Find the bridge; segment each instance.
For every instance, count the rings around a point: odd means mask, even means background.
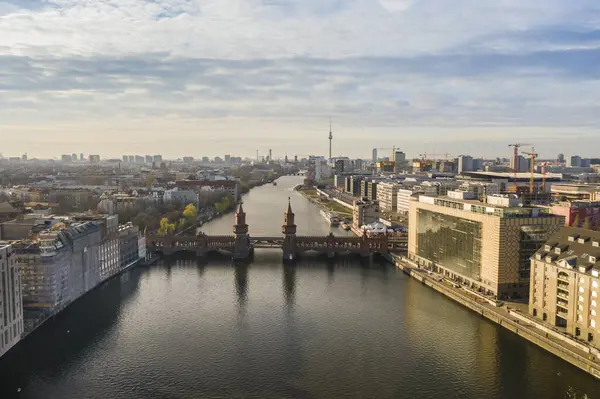
[[[246,216],[241,203],[235,215],[235,224],[233,228],[234,235],[208,235],[201,233],[194,235],[147,235],[146,239],[148,250],[166,255],[170,255],[179,252],[195,252],[197,256],[204,256],[211,252],[218,252],[231,254],[234,259],[244,259],[248,257],[258,248],[279,248],[283,250],[283,256],[285,261],[293,261],[301,254],[310,251],[328,254],[329,258],[342,253],[354,253],[363,256],[370,256],[375,253],[386,254],[393,251],[406,250],[407,244],[407,237],[396,237],[392,240],[385,235],[371,237],[364,233],[361,237],[343,237],[335,236],[331,233],[325,236],[297,236],[294,221],[294,214],[289,203],[282,228],[283,236],[252,236],[248,234],[248,226],[246,222]]]

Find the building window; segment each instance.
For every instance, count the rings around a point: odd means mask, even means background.
[[[592,291],[592,297],[596,298],[597,296],[597,292],[596,291]]]
[[[597,281],[593,281],[592,283],[592,287],[597,288],[598,288],[598,283]]]
[[[591,320],[590,324],[592,328],[595,328],[596,326],[596,322],[595,320]]]
[[[578,311],[583,311],[583,307],[580,303],[577,307]]]
[[[581,302],[584,302],[584,300],[583,296],[578,296],[578,300]]]
[[[579,291],[580,293],[584,293],[584,288],[583,287],[579,287]]]
[[[592,316],[596,316],[596,312],[593,308],[590,313],[591,313]]]
[[[577,320],[579,321],[583,321],[583,317],[581,314],[577,316]]]
[[[596,304],[596,300],[592,300],[591,303],[592,306],[595,307],[596,307],[597,303]]]

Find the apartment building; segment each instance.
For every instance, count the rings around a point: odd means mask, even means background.
[[[18,268],[12,248],[10,244],[0,242],[0,357],[21,340],[20,339],[24,329],[23,322],[23,313],[20,278]]]
[[[531,279],[529,311],[532,316],[553,326],[561,328],[567,333],[600,348],[600,240],[600,232],[574,227],[565,227],[552,236],[535,254],[531,259]]]
[[[398,191],[402,186],[399,184],[391,182],[380,182],[377,187],[377,199],[380,205],[382,211],[393,212],[397,212],[397,197]]]

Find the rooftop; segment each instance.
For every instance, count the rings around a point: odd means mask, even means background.
[[[565,268],[574,270],[583,273],[587,273],[593,270],[600,271],[600,232],[581,228],[569,227],[564,227],[557,233],[551,237],[547,243],[538,250],[534,256],[538,260],[543,260],[549,263],[553,263]]]

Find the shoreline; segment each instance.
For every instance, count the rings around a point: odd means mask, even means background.
[[[592,354],[593,349],[588,346],[576,342],[546,326],[541,325],[534,320],[530,319],[528,315],[513,309],[500,307],[489,304],[484,304],[477,301],[459,288],[452,287],[431,277],[428,273],[412,265],[405,257],[391,254],[386,259],[404,273],[446,297],[458,303],[494,323],[499,325],[574,366],[600,380],[600,366],[599,357]]]

